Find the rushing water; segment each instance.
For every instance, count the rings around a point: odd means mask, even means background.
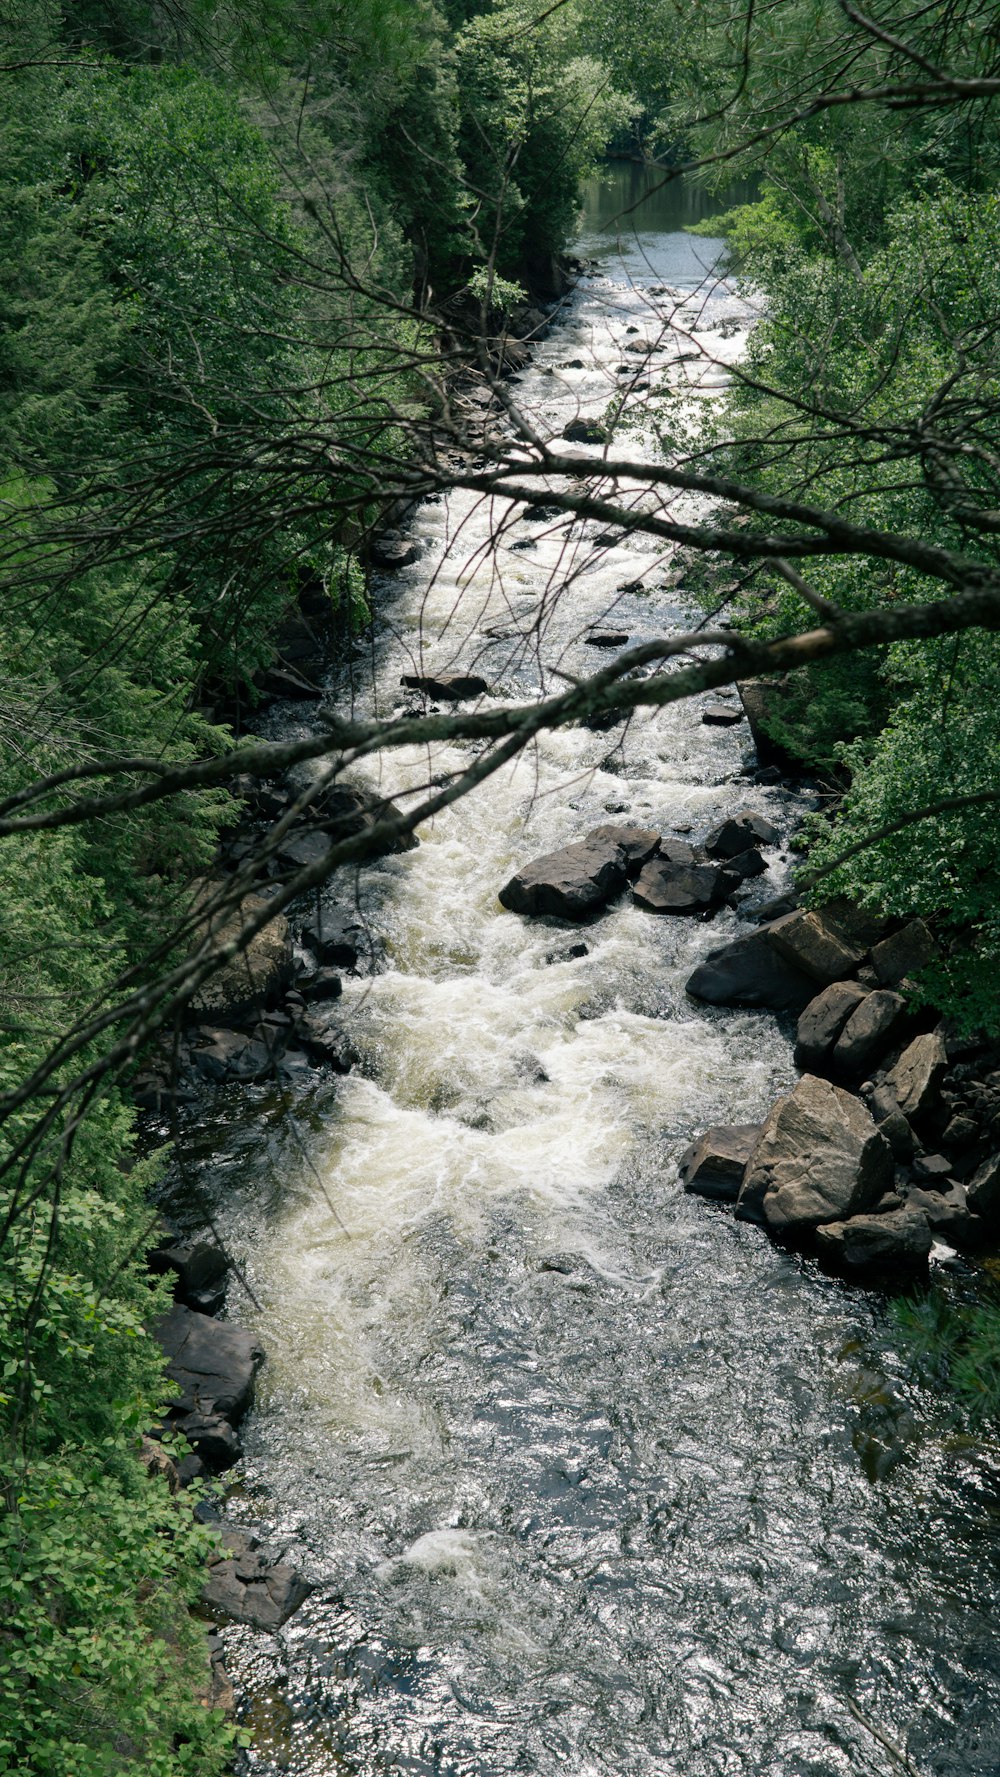
[[[741,926],[728,910],[711,924],[645,915],[624,900],[583,932],[502,912],[495,893],[517,863],[615,817],[697,835],[736,806],[753,806],[790,832],[801,804],[739,779],[746,734],[704,727],[691,703],[609,732],[557,733],[423,831],[419,850],[366,870],[358,889],[379,966],[345,985],[344,1010],[362,1060],[354,1074],[279,1098],[262,1091],[224,1094],[186,1142],[262,1307],[232,1297],[231,1313],[256,1326],[268,1354],[231,1512],[305,1569],[318,1589],[278,1637],[229,1630],[229,1663],[258,1736],[253,1772],[456,1777],[872,1777],[892,1770],[983,1777],[1000,1762],[996,1488],[983,1455],[934,1433],[907,1382],[881,1299],[840,1284],[679,1188],[675,1161],[693,1133],[711,1121],[752,1121],[793,1077],[788,1032],[766,1015],[705,1009],[684,997],[695,960]],[[640,540],[596,542],[594,526],[527,522],[515,512],[491,548],[499,513],[458,492],[416,514],[423,559],[393,583],[375,690],[358,690],[360,708],[392,708],[409,663],[483,670],[499,696],[522,695],[601,660],[578,637],[587,624],[607,622],[638,640],[682,623],[665,558]],[[710,267],[717,247],[634,216],[624,263],[607,232],[608,194],[592,208],[584,248],[601,259],[515,389],[537,422],[558,430],[575,411],[602,412],[631,340],[658,339],[657,370],[691,403],[713,396],[724,374],[689,353],[735,354],[747,311]],[[394,794],[456,766],[459,748],[387,759],[380,783]],[[680,333],[662,329],[673,302],[658,281],[681,291]],[[754,892],[773,893],[784,863]]]

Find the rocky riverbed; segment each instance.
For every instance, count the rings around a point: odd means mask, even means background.
[[[748,1777],[809,1770],[811,1777],[884,1777],[887,1740],[926,1777],[987,1777],[1000,1755],[990,1605],[1000,1571],[990,1454],[947,1436],[905,1360],[870,1271],[848,1285],[819,1262],[820,1231],[912,1212],[936,1152],[956,1171],[940,1119],[966,1116],[988,1147],[993,1088],[981,1057],[961,1057],[947,1035],[890,1016],[907,974],[880,975],[901,932],[861,933],[839,908],[808,915],[786,902],[792,834],[823,793],[757,760],[739,698],[714,696],[634,723],[546,736],[534,754],[422,830],[417,849],[387,856],[301,910],[283,935],[270,1006],[200,1014],[188,1050],[190,1100],[179,1117],[172,1209],[188,1235],[207,1214],[237,1266],[226,1311],[265,1352],[226,1511],[238,1545],[219,1588],[242,1609],[268,1558],[311,1588],[286,1622],[243,1620],[222,1632],[241,1711],[258,1732],[250,1769],[311,1777],[401,1769],[441,1777],[580,1771],[608,1777]],[[593,662],[595,639],[638,641],[684,625],[684,564],[640,539],[455,494],[419,509],[404,536],[416,552],[384,588],[389,622],[374,681],[355,685],[359,708],[424,707],[458,677],[486,684],[461,695],[519,698]],[[637,343],[649,380],[683,377],[689,399],[712,399],[750,317],[736,292],[705,270],[706,243],[651,234],[587,281],[516,387],[540,425],[597,425]],[[462,765],[462,748],[402,754],[353,784],[359,815]],[[317,1006],[351,1066],[344,1073],[306,1038]],[[344,962],[319,949],[351,921],[363,940]],[[775,1235],[684,1188],[686,1183],[754,1212]],[[804,1180],[813,1191],[801,1237],[785,1231]],[[305,701],[280,712],[284,734],[307,727]],[[938,1098],[917,1111],[923,1055]],[[599,441],[576,446],[597,465]]]

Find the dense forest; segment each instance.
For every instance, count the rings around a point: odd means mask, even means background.
[[[137,1068],[221,962],[200,940],[197,889],[255,785],[297,761],[451,737],[484,743],[469,771],[380,820],[392,839],[468,791],[547,727],[666,704],[750,676],[773,683],[765,726],[786,757],[831,792],[803,839],[802,896],[841,895],[878,915],[931,921],[939,944],[910,991],[967,1043],[1000,1040],[1000,556],[1000,29],[986,0],[880,1],[868,14],[840,0],[748,7],[735,0],[556,0],[236,0],[0,0],[0,577],[0,896],[2,1128],[0,1307],[0,1772],[85,1776],[223,1771],[239,1731],[204,1699],[204,1627],[190,1616],[211,1540],[142,1453],[166,1399],[162,1354],[148,1329],[170,1292],[145,1266],[163,1157],[143,1142],[131,1091]],[[759,196],[709,223],[761,307],[748,352],[709,419],[661,419],[661,458],[638,471],[655,494],[694,490],[714,502],[703,521],[656,508],[648,528],[687,551],[709,649],[665,644],[533,703],[365,725],[334,709],[319,740],[255,741],[291,612],[308,611],[343,655],[377,618],[366,574],[374,538],[416,498],[450,485],[525,497],[574,459],[511,413],[516,448],[473,449],[453,399],[461,378],[476,376],[510,409],[504,343],[539,331],[566,291],[582,181],[613,153],[719,188],[754,179]],[[925,1311],[919,1336],[981,1414],[1000,1409],[1000,1318],[987,1306]],[[600,485],[551,497],[577,518],[620,519],[619,481],[633,470],[627,409],[610,402]],[[289,876],[238,944],[337,868],[363,861],[386,835],[366,827]],[[254,888],[252,858],[233,893]]]

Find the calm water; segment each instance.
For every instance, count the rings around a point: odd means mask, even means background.
[[[627,730],[558,734],[423,832],[420,850],[367,871],[359,891],[378,957],[377,973],[345,984],[345,1012],[362,1059],[354,1075],[287,1095],[221,1095],[186,1143],[262,1306],[232,1296],[231,1312],[256,1327],[269,1354],[231,1512],[304,1567],[318,1590],[278,1638],[230,1629],[229,1662],[259,1738],[249,1766],[259,1775],[465,1777],[877,1777],[895,1769],[942,1777],[987,1777],[1000,1767],[1000,1661],[995,1622],[1000,1535],[995,1474],[985,1453],[946,1439],[908,1383],[881,1298],[844,1287],[679,1189],[675,1161],[695,1130],[714,1120],[753,1120],[793,1078],[788,1033],[766,1016],[706,1009],[686,1000],[683,984],[700,955],[740,927],[729,911],[710,924],[648,917],[623,901],[585,931],[586,957],[565,955],[580,932],[503,913],[495,894],[516,863],[615,817],[699,834],[735,806],[754,806],[790,833],[800,805],[738,780],[746,736],[703,727],[696,704],[636,720]],[[599,541],[594,526],[531,523],[457,493],[417,513],[423,559],[393,583],[376,684],[358,690],[360,708],[392,708],[410,662],[482,669],[501,700],[594,664],[580,629],[607,619],[637,640],[682,624],[666,557],[637,538]],[[655,346],[652,388],[638,391],[634,451],[670,413],[716,399],[749,315],[715,270],[713,243],[684,236],[658,202],[620,261],[608,247],[516,390],[539,425],[604,412],[630,342]],[[457,749],[387,759],[381,784],[398,794],[459,762]],[[588,254],[617,192],[600,191],[583,234]],[[758,893],[772,894],[786,865],[778,857]]]

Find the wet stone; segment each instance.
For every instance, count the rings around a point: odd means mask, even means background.
[[[707,1130],[686,1150],[679,1164],[679,1173],[686,1191],[717,1201],[736,1202],[747,1164],[761,1128],[760,1124],[716,1126]]]

